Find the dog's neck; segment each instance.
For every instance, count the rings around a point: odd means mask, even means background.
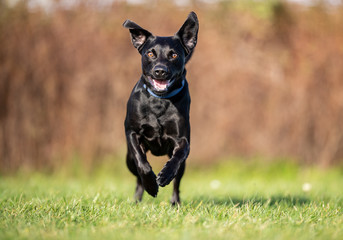
[[[183,78],[181,83],[181,87],[174,89],[174,90],[163,95],[158,95],[153,92],[146,84],[143,84],[143,87],[148,91],[150,95],[157,98],[166,99],[170,98],[177,95],[177,94],[181,92],[185,85],[185,80],[186,82],[185,78]]]

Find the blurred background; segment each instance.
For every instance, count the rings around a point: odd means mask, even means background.
[[[198,44],[191,60],[187,65],[191,97],[191,124],[192,128],[190,161],[194,163],[212,163],[220,159],[234,157],[259,157],[267,161],[275,159],[287,159],[304,164],[316,164],[322,167],[343,164],[343,1],[257,1],[247,0],[239,1],[181,0],[169,1],[147,0],[106,0],[90,1],[42,0],[22,1],[0,0],[0,172],[12,172],[22,168],[39,169],[54,169],[68,164],[77,156],[83,166],[91,169],[109,157],[124,162],[126,147],[123,122],[125,117],[126,103],[130,93],[141,73],[140,56],[131,44],[128,30],[121,27],[125,19],[130,19],[157,35],[172,35],[181,27],[191,9],[198,14],[200,25]]]

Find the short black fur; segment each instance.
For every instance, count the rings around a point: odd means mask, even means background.
[[[142,76],[133,89],[127,104],[127,113],[125,121],[125,130],[128,150],[126,162],[129,169],[137,178],[135,197],[137,201],[141,201],[145,189],[153,197],[157,196],[159,186],[163,187],[167,185],[174,179],[174,187],[171,201],[173,205],[180,204],[179,187],[185,168],[185,163],[190,150],[190,124],[189,120],[190,100],[185,65],[190,58],[196,45],[199,25],[196,14],[192,11],[183,25],[175,35],[170,37],[163,37],[155,36],[132,21],[126,20],[123,25],[130,30],[132,43],[142,56]],[[156,177],[146,157],[147,150],[157,156],[168,155],[170,158]]]

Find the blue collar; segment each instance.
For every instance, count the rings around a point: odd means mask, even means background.
[[[154,93],[151,89],[146,86],[146,84],[143,84],[143,86],[150,94],[151,95],[157,98],[165,99],[170,98],[176,95],[181,92],[184,87],[185,83],[185,79],[182,80],[182,85],[181,87],[170,92],[165,95],[161,95],[161,96]]]

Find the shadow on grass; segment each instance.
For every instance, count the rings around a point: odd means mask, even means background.
[[[197,198],[192,200],[193,203],[201,202],[209,204],[219,205],[232,206],[242,206],[248,204],[257,205],[274,206],[278,206],[280,205],[289,207],[302,205],[307,204],[313,201],[305,196],[293,196],[289,195],[289,196],[276,195],[268,198],[256,196],[250,198],[228,197],[218,197],[204,196],[200,196]]]

